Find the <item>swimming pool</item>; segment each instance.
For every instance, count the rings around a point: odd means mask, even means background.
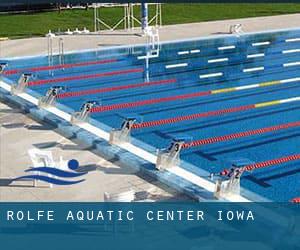
[[[64,54],[64,65],[59,55],[55,55],[50,65],[47,56],[5,59],[8,64],[3,73],[3,80],[9,84],[16,83],[23,72],[33,73],[27,86],[31,94],[37,98],[44,96],[51,87],[63,87],[56,98],[56,108],[70,114],[79,111],[83,104],[89,101],[96,101],[91,110],[89,123],[103,131],[105,139],[109,139],[107,135],[112,129],[120,128],[125,118],[135,117],[136,121],[131,128],[131,144],[135,145],[133,152],[140,149],[153,155],[144,158],[148,160],[160,149],[168,148],[173,139],[185,138],[180,153],[180,168],[167,170],[184,176],[189,179],[189,173],[201,177],[205,185],[211,186],[210,173],[218,173],[236,162],[247,161],[249,165],[293,156],[292,160],[288,160],[268,167],[245,172],[241,178],[241,187],[248,192],[248,198],[253,200],[256,195],[268,200],[287,201],[300,195],[300,128],[300,29],[293,29],[260,33],[246,34],[240,36],[230,35],[162,43],[159,49],[159,54],[151,54],[149,59],[149,47],[144,45],[78,52]]]

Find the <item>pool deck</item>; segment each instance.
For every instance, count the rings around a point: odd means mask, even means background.
[[[249,18],[230,20],[208,22],[163,26],[159,32],[161,41],[192,38],[203,36],[228,34],[230,25],[235,24],[242,24],[244,32],[249,32],[262,31],[272,29],[282,29],[299,27],[300,21],[300,14],[292,14],[290,15],[283,15],[267,17]],[[64,38],[64,43],[65,51],[84,49],[93,49],[101,47],[126,45],[127,44],[134,44],[145,43],[145,37],[142,37],[139,30],[127,31],[118,31],[104,31],[100,34],[90,35],[64,36],[59,36]],[[10,40],[1,42],[0,47],[0,57],[5,57],[24,56],[46,54],[47,52],[47,38],[43,37],[38,37],[36,38]],[[53,41],[53,49],[54,53],[58,51],[58,41]]]
[[[175,200],[185,200],[189,198],[172,190],[160,184],[155,180],[148,177],[139,177],[134,170],[125,167],[120,168],[117,161],[109,162],[92,152],[86,147],[68,139],[55,132],[51,125],[39,123],[26,116],[20,109],[0,103],[0,149],[0,201],[103,201],[103,192],[114,193],[119,193],[131,190],[136,191],[137,200],[149,199],[150,200],[162,200],[166,201]],[[51,188],[44,184],[39,183],[39,187],[32,187],[32,181],[24,182],[13,182],[11,186],[7,186],[11,178],[24,175],[24,170],[32,165],[26,150],[34,147],[52,151],[55,161],[61,156],[66,160],[74,158],[80,162],[80,167],[88,172],[85,182],[75,185],[62,187],[58,186]]]
[[[177,193],[149,178],[143,179],[130,169],[119,167],[117,162],[112,163],[105,160],[82,146],[59,135],[50,126],[33,121],[17,109],[0,103],[0,135],[1,139],[0,150],[0,200],[29,201],[102,201],[104,192],[116,193],[127,191],[131,189],[141,194],[141,200],[147,193],[150,200],[188,200],[186,196]],[[37,188],[32,188],[30,183],[22,183],[12,186],[7,186],[8,178],[21,175],[23,171],[31,163],[27,154],[27,149],[34,146],[39,146],[53,151],[56,156],[61,155],[67,159],[76,157],[84,167],[91,168],[86,182],[71,187]],[[230,24],[241,23],[246,32],[297,27],[300,22],[300,14],[269,17],[252,18],[179,25],[167,26],[160,29],[160,36],[162,41],[202,36],[227,34]],[[104,32],[98,35],[80,36],[73,36],[65,37],[65,51],[95,48],[99,46],[114,46],[144,42],[145,38],[134,34],[130,34],[120,31]],[[1,42],[1,56],[9,57],[44,54],[46,50],[46,38],[24,39]],[[12,157],[19,154],[21,157]]]

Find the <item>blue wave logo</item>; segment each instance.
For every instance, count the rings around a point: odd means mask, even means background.
[[[67,171],[56,168],[50,167],[40,167],[32,168],[25,170],[26,173],[37,172],[50,175],[54,177],[47,176],[43,175],[31,174],[33,175],[26,175],[13,179],[13,181],[28,179],[38,180],[57,185],[71,185],[80,183],[84,181],[85,181],[85,179],[75,180],[67,180],[74,178],[82,176],[86,174],[87,173],[79,173],[74,171],[79,168],[79,164],[77,160],[73,159],[68,162],[68,168],[72,171]],[[55,178],[56,177],[58,177],[61,179]]]

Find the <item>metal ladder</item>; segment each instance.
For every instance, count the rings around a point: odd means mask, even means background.
[[[58,46],[59,50],[59,63],[60,65],[64,65],[65,61],[64,63],[64,42],[63,38],[59,38]],[[64,71],[64,68],[63,69]]]
[[[54,65],[53,45],[53,38],[52,36],[48,36],[47,43],[47,52],[48,62],[48,66],[51,67]],[[59,38],[58,43],[58,56],[60,66],[65,64],[64,53],[64,42],[63,38]],[[53,75],[53,71],[50,67],[49,71],[49,75]]]
[[[150,70],[149,65],[151,57],[152,58],[159,57],[160,47],[160,41],[158,29],[153,30],[152,27],[148,27],[148,28],[145,33],[145,34],[147,37],[147,48],[145,60],[145,77],[144,75],[145,81],[149,81],[150,79]]]
[[[53,66],[53,37],[49,36],[48,35],[47,43],[47,47],[48,61],[48,65],[49,67]],[[53,71],[49,69],[49,75],[52,75],[53,73]]]

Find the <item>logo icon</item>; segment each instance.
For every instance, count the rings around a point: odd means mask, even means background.
[[[77,160],[73,159],[69,161],[68,161],[67,165],[69,171],[64,170],[54,167],[38,167],[30,168],[25,170],[26,173],[30,174],[18,177],[12,180],[13,181],[17,181],[27,179],[37,180],[46,182],[51,184],[60,185],[72,185],[80,183],[86,180],[85,179],[73,180],[71,179],[75,178],[80,177],[86,174],[86,172],[84,173],[80,173],[75,171],[79,168],[79,164]]]

